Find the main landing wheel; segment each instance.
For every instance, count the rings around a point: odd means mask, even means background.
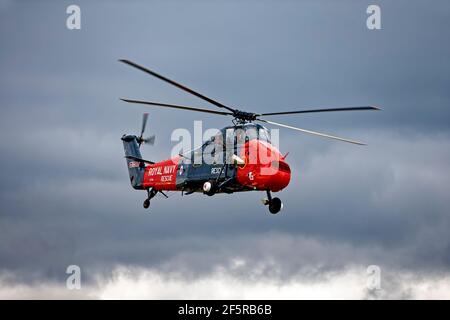
[[[267,198],[262,199],[263,204],[269,207],[269,209],[270,213],[275,214],[279,213],[283,208],[283,204],[281,200],[278,198],[277,197],[273,198],[272,197],[270,191],[271,190],[267,190]]]
[[[150,200],[149,199],[145,199],[144,203],[143,201],[143,206],[145,209],[149,208],[150,204]]]
[[[207,196],[212,196],[214,195],[216,190],[215,189],[215,185],[214,181],[208,181],[203,184],[203,190],[204,194],[209,195]]]
[[[283,209],[283,204],[281,200],[279,198],[275,197],[274,199],[273,197],[269,203],[269,209],[270,213],[275,214],[276,214],[281,211],[282,207]]]

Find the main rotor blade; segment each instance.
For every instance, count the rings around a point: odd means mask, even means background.
[[[138,69],[155,77],[159,79],[175,86],[182,90],[183,90],[191,94],[212,104],[220,108],[224,108],[232,112],[236,111],[234,109],[222,104],[222,103],[218,102],[199,93],[183,85],[176,82],[157,73],[151,70],[137,64],[131,61],[124,59],[119,60],[119,61],[129,65]]]
[[[356,107],[336,108],[316,109],[305,110],[293,111],[279,112],[267,113],[263,113],[258,116],[286,115],[291,114],[311,113],[322,112],[346,111],[370,110],[379,110],[381,109],[375,106],[362,106],[360,107]]]
[[[201,112],[216,114],[223,115],[233,115],[233,113],[229,112],[225,112],[207,109],[178,105],[162,103],[152,102],[148,101],[136,100],[120,98],[120,100],[130,103],[142,104],[147,105],[164,107],[171,108],[187,110]]]
[[[365,143],[360,142],[343,138],[318,132],[313,131],[299,128],[279,123],[271,121],[259,119],[256,120],[262,122],[263,122],[279,126],[299,131],[310,134],[316,135],[333,139],[351,143],[359,145],[365,145]]]

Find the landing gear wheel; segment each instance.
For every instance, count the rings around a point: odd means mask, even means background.
[[[150,200],[149,199],[145,199],[144,203],[143,201],[143,206],[145,209],[149,208],[150,204]]]
[[[208,195],[209,196],[213,196],[215,193],[215,185],[214,181],[206,181],[203,186],[203,190],[204,194]]]
[[[277,214],[283,208],[283,204],[281,200],[279,198],[275,197],[276,198],[272,198],[269,204],[269,209],[270,213],[275,214]]]

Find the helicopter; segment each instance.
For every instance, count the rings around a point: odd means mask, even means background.
[[[262,199],[263,205],[267,206],[270,213],[277,214],[282,210],[283,204],[279,197],[272,197],[272,192],[278,192],[287,187],[291,179],[291,169],[286,161],[287,153],[283,155],[271,142],[269,131],[264,125],[268,124],[309,134],[360,145],[366,145],[361,142],[319,132],[304,129],[265,119],[272,116],[327,112],[348,111],[381,110],[375,106],[314,109],[261,113],[243,111],[223,104],[134,62],[122,58],[120,62],[144,72],[214,105],[218,109],[213,109],[139,100],[120,98],[124,102],[149,106],[192,111],[224,116],[232,118],[232,125],[225,127],[199,147],[179,154],[169,159],[158,162],[143,159],[140,150],[142,144],[154,144],[155,136],[143,138],[148,118],[148,113],[143,114],[141,131],[139,135],[124,134],[122,138],[131,186],[137,190],[146,190],[147,196],[142,204],[145,209],[149,208],[151,200],[158,194],[168,197],[165,191],[178,191],[185,195],[200,193],[210,196],[217,194],[250,191],[261,191],[266,192],[267,197]]]

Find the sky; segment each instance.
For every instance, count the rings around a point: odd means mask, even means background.
[[[1,299],[217,298],[356,299],[450,299],[450,199],[447,194],[450,187],[450,42],[450,3],[418,1],[191,1],[13,1],[1,0],[0,5],[0,288]],[[130,59],[191,87],[227,105],[252,112],[271,112],[311,108],[378,105],[382,112],[350,112],[272,117],[274,121],[364,141],[368,146],[358,146],[280,129],[280,147],[293,171],[290,186],[278,194],[285,206],[279,215],[270,215],[260,200],[265,194],[258,192],[215,196],[170,194],[169,199],[157,196],[148,211],[141,208],[146,193],[131,190],[120,137],[125,133],[136,134],[140,129],[142,112],[150,112],[148,132],[156,134],[156,145],[142,148],[143,157],[155,161],[169,158],[174,143],[170,134],[177,128],[193,129],[195,120],[203,121],[203,128],[220,128],[231,124],[229,119],[211,115],[130,105],[118,100],[122,97],[214,108],[207,103],[117,61]],[[82,290],[66,289],[66,267],[78,264],[82,277]],[[373,3],[381,7],[381,30],[368,30],[366,8]],[[66,7],[76,3],[81,9],[81,30],[68,30]],[[381,286],[378,290],[367,289],[367,267],[377,265],[381,271]]]

